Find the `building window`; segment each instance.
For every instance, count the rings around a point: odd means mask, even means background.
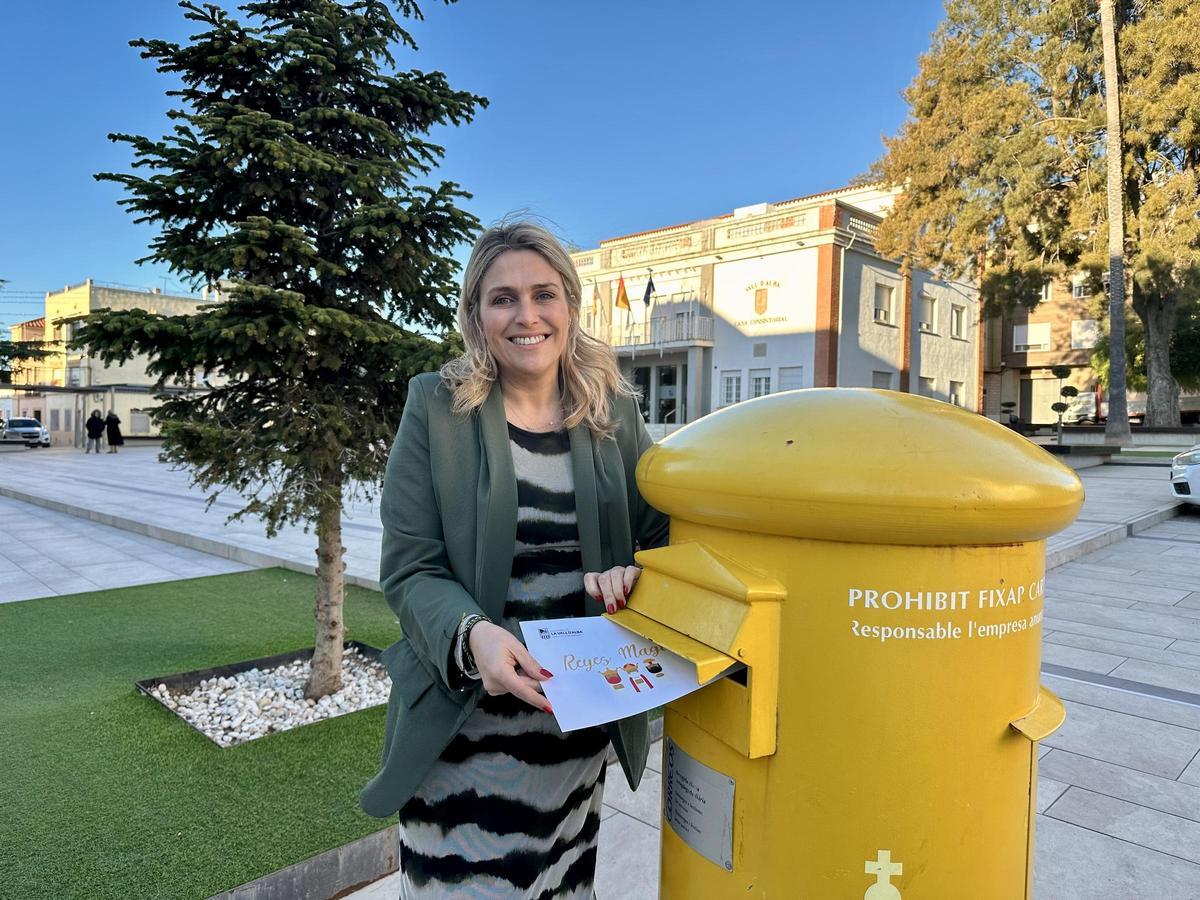
[[[934,378],[921,376],[919,379],[919,394],[926,397],[933,398],[936,392]]]
[[[1040,302],[1048,302],[1053,298],[1052,283],[1048,280],[1043,282],[1040,294]]]
[[[874,317],[875,322],[886,324],[894,324],[893,308],[894,289],[892,286],[877,284],[875,288]]]
[[[742,375],[741,371],[726,371],[722,373],[722,405],[731,405],[741,401],[741,387]]]
[[[1027,325],[1013,325],[1013,352],[1040,351],[1049,350],[1051,345],[1051,323],[1031,323]]]
[[[951,334],[952,338],[965,339],[965,307],[957,304],[953,304],[951,310]]]
[[[67,384],[70,386],[78,386],[80,383],[80,369],[76,366],[72,366],[67,369]]]
[[[803,380],[803,367],[797,366],[792,367],[780,367],[778,371],[778,391],[784,391],[797,390],[804,387]]]
[[[936,333],[936,299],[927,295],[922,295],[920,299],[920,309],[919,330],[928,333]]]
[[[767,395],[771,392],[770,388],[771,374],[769,369],[755,369],[750,371],[750,397],[755,398]]]
[[[1093,349],[1097,346],[1101,333],[1099,322],[1092,320],[1073,320],[1071,324],[1071,349]]]
[[[892,390],[892,383],[893,373],[885,371],[872,371],[872,387],[877,389]]]
[[[963,406],[963,393],[964,383],[951,380],[949,383],[949,402],[956,406]]]
[[[137,410],[131,410],[131,433],[136,434],[148,434],[150,430],[149,425],[149,415],[143,411]]]
[[[54,431],[60,430],[60,412],[57,408],[50,411],[50,421],[49,430]]]
[[[72,410],[68,409],[63,411],[63,430],[70,432],[72,429]]]
[[[1086,281],[1072,284],[1072,297],[1076,299],[1086,299],[1089,295],[1087,288]]]

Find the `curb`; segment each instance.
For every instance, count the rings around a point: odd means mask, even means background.
[[[1184,513],[1186,505],[1181,502],[1176,502],[1170,505],[1165,506],[1140,516],[1128,523],[1127,536],[1133,536],[1154,526]]]
[[[394,824],[382,830],[312,857],[227,891],[213,895],[208,900],[332,900],[364,887],[398,870],[399,826]]]
[[[1112,526],[1099,533],[1078,539],[1075,543],[1066,545],[1052,552],[1047,552],[1045,564],[1046,571],[1053,569],[1123,540],[1127,537],[1127,525],[1122,524]]]
[[[1047,554],[1045,567],[1047,571],[1073,561],[1098,550],[1124,540],[1172,518],[1179,516],[1184,510],[1184,504],[1177,501],[1136,517],[1128,522],[1112,525],[1099,533],[1085,537]]]

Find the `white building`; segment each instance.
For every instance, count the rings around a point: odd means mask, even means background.
[[[865,186],[744,208],[723,216],[603,241],[598,248],[573,254],[584,288],[584,324],[588,331],[613,345],[626,375],[643,390],[643,410],[658,433],[693,420],[717,408],[768,393],[807,387],[872,387],[924,394],[977,411],[982,409],[980,320],[977,290],[970,284],[939,281],[923,269],[904,274],[898,262],[877,255],[871,237],[896,192]],[[631,310],[613,308],[623,277]],[[655,286],[648,305],[643,298],[651,275]]]

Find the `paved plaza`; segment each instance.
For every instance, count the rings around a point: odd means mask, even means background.
[[[0,496],[0,565],[5,573],[0,582],[0,603],[248,570],[249,565],[50,509]]]
[[[223,496],[206,508],[205,493],[190,486],[187,473],[157,462],[158,448],[132,445],[115,454],[87,455],[73,448],[56,448],[0,455],[0,495],[76,516],[250,566],[282,566],[305,572],[313,572],[316,537],[299,526],[286,527],[274,538],[267,537],[261,520],[253,518],[227,525],[225,519],[240,507],[236,499]],[[343,543],[346,547],[347,578],[350,582],[377,589],[381,531],[376,502],[349,502],[344,506]]]
[[[1078,521],[1050,542],[1042,678],[1068,705],[1068,722],[1040,748],[1035,896],[1044,900],[1200,897],[1200,514],[1180,515],[1167,494],[1165,468],[1115,465],[1081,471],[1088,497]],[[235,505],[225,498],[209,510],[183,474],[156,463],[153,448],[134,448],[114,456],[89,457],[66,449],[0,455],[0,562],[8,572],[6,600],[280,564],[311,572],[314,537],[295,527],[269,541],[257,523],[222,524]],[[618,769],[609,770],[606,786],[598,893],[601,899],[643,895],[657,881],[660,777],[657,745],[642,788],[631,794]],[[380,531],[373,503],[347,503],[345,539],[351,576],[363,585],[376,586]],[[357,900],[380,900],[397,896],[394,875],[351,895]],[[19,572],[25,597],[11,583]]]

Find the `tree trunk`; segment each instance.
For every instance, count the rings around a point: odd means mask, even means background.
[[[1106,98],[1108,241],[1110,263],[1109,274],[1109,293],[1110,354],[1108,391],[1109,399],[1105,433],[1106,442],[1127,446],[1132,443],[1126,400],[1124,235],[1122,169],[1123,153],[1121,127],[1114,5],[1115,0],[1100,0]]]
[[[345,548],[342,544],[341,507],[340,483],[337,487],[337,496],[321,513],[318,520],[317,577],[315,615],[316,625],[314,651],[310,676],[304,692],[307,699],[317,699],[337,691],[341,686],[341,663],[345,629],[343,619]]]
[[[1152,297],[1143,302],[1135,302],[1134,307],[1145,328],[1145,357],[1147,373],[1147,400],[1145,424],[1151,427],[1179,427],[1181,422],[1179,403],[1179,386],[1171,372],[1169,347],[1176,320],[1177,304],[1175,296],[1164,298]]]

